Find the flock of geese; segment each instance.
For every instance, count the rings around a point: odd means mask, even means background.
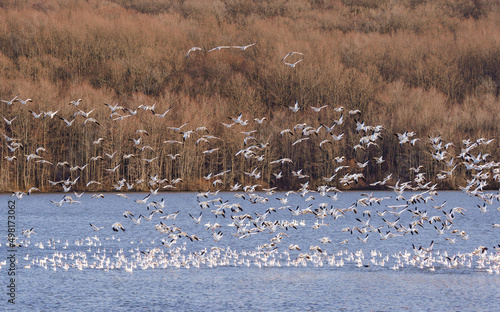
[[[443,246],[470,239],[470,234],[456,225],[456,221],[474,210],[492,214],[492,223],[484,226],[496,230],[500,228],[498,222],[500,193],[487,190],[492,181],[500,182],[500,163],[486,151],[497,140],[483,138],[463,140],[461,147],[443,140],[440,136],[423,139],[410,131],[395,134],[400,145],[411,147],[417,144],[427,144],[436,163],[443,168],[435,177],[428,177],[423,166],[410,168],[412,178],[406,182],[389,175],[369,186],[385,188],[393,193],[366,192],[348,204],[339,204],[339,200],[350,195],[341,189],[364,179],[369,162],[380,165],[385,162],[382,156],[356,160],[354,166],[341,154],[331,160],[337,166],[322,178],[325,184],[313,186],[304,170],[289,170],[294,158],[266,159],[266,149],[270,148],[269,143],[258,140],[259,126],[268,121],[265,117],[240,115],[227,117],[231,123],[221,122],[226,129],[244,134],[243,147],[233,157],[272,166],[275,181],[283,178],[284,173],[299,182],[300,188],[286,192],[278,192],[276,187],[262,187],[262,164],[243,174],[251,183],[240,181],[230,184],[226,178],[231,170],[206,173],[207,190],[196,194],[195,207],[173,208],[164,190],[175,190],[183,181],[182,177],[167,179],[153,172],[144,180],[129,181],[122,177],[115,180],[110,193],[83,194],[73,190],[74,185],[84,185],[89,192],[102,181],[85,180],[81,174],[90,163],[135,157],[149,165],[160,157],[141,158],[140,153],[146,150],[155,151],[147,142],[148,131],[136,129],[137,136],[129,139],[138,152],[120,155],[115,151],[94,156],[84,165],[71,164],[64,160],[51,161],[44,158],[48,151],[42,146],[25,146],[20,138],[1,133],[10,154],[4,158],[2,167],[24,155],[24,161],[69,168],[73,178],[47,182],[64,193],[61,199],[49,201],[56,210],[75,205],[99,205],[102,200],[120,204],[124,211],[114,222],[107,224],[97,218],[88,224],[89,235],[72,243],[56,238],[45,240],[38,237],[36,225],[23,232],[16,246],[25,253],[24,268],[78,269],[125,270],[174,267],[179,268],[229,266],[328,266],[389,267],[395,270],[406,267],[434,270],[448,268],[472,268],[490,273],[500,274],[500,245],[478,247],[467,252],[448,253]],[[318,145],[325,149],[331,144],[347,144],[344,138],[345,120],[354,118],[357,137],[353,150],[377,149],[385,134],[383,125],[369,125],[361,120],[362,112],[328,105],[307,107],[297,101],[283,109],[292,115],[308,110],[318,114],[332,108],[338,117],[327,124],[293,124],[275,134],[293,146],[324,137]],[[470,178],[459,190],[480,202],[476,207],[449,206],[446,201],[439,202],[437,182],[450,178],[459,166],[466,169]],[[197,145],[208,146],[200,153],[208,157],[222,148],[210,145],[221,140],[203,126],[188,130],[189,121],[181,125],[164,127],[178,137],[163,144],[182,146],[187,140],[196,140]],[[412,246],[410,250],[385,253],[377,249],[349,251],[348,246],[370,246],[371,241],[397,240],[416,236],[423,231],[437,236],[426,245]],[[61,120],[68,127],[74,127],[77,116],[84,118],[83,127],[93,124],[100,126],[99,121],[89,116],[94,110],[86,112],[79,108],[84,99],[69,102],[76,110],[71,121],[59,115],[59,110],[37,113],[29,109],[35,123],[39,119]],[[161,113],[155,105],[139,105],[135,110],[116,105],[105,104],[113,121],[117,122],[134,117],[141,111],[162,119],[170,112],[171,107]],[[130,240],[130,249],[123,240],[120,247],[114,246],[132,228],[147,227],[157,233],[157,239]],[[6,107],[29,106],[30,99],[22,100],[18,95],[10,100],[2,100]],[[250,245],[253,239],[257,242],[253,249],[237,250],[228,245],[241,240]],[[228,49],[246,50],[257,43],[244,46],[220,46],[209,50],[205,53]],[[27,190],[18,190],[12,193],[20,200],[39,189],[32,187]],[[303,59],[287,64],[287,57],[304,54],[290,51],[281,61],[292,69]],[[151,190],[146,196],[130,192],[143,183]],[[302,228],[308,233],[323,233],[323,237],[314,239],[301,236]],[[105,169],[107,174],[120,174],[121,163]],[[17,116],[3,117],[6,127],[11,127],[16,121]],[[205,52],[201,47],[193,47],[186,54]],[[173,160],[182,156],[182,147],[179,153],[166,155]],[[99,145],[106,138],[98,138],[92,144]],[[220,192],[221,188],[232,193]],[[0,261],[0,268],[7,264]]]

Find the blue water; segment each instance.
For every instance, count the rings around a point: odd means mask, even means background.
[[[4,220],[0,229],[6,236],[7,200],[16,199],[16,232],[33,227],[34,233],[29,238],[21,235],[16,255],[16,305],[8,304],[5,291],[1,297],[0,310],[29,311],[96,311],[105,309],[124,311],[421,311],[495,311],[500,301],[500,254],[493,248],[500,243],[500,228],[492,228],[493,223],[500,223],[499,202],[494,202],[484,214],[478,207],[484,203],[460,192],[446,191],[434,196],[434,202],[412,204],[401,215],[398,224],[406,226],[417,219],[408,210],[426,211],[428,217],[437,216],[446,219],[444,212],[458,206],[468,210],[462,215],[455,212],[452,226],[440,236],[434,226],[441,228],[441,224],[424,221],[417,234],[406,234],[382,241],[378,232],[370,230],[366,244],[360,241],[366,234],[343,232],[344,228],[363,227],[359,219],[384,231],[399,234],[394,228],[389,228],[382,218],[393,222],[398,218],[388,213],[381,217],[376,212],[403,210],[386,207],[405,203],[395,200],[394,192],[374,192],[375,197],[394,197],[371,206],[356,206],[357,212],[346,211],[344,217],[319,219],[312,213],[295,216],[275,198],[284,198],[284,193],[258,195],[269,199],[265,204],[253,204],[246,200],[235,198],[233,193],[221,193],[208,198],[198,197],[200,201],[220,198],[229,204],[240,203],[243,211],[235,213],[226,208],[226,218],[211,213],[218,201],[203,211],[197,203],[197,193],[162,193],[151,197],[148,202],[164,199],[166,206],[149,221],[143,219],[138,226],[122,214],[130,210],[136,218],[141,214],[147,215],[154,209],[135,203],[132,199],[143,199],[147,194],[139,193],[127,194],[129,200],[108,192],[103,199],[91,199],[91,193],[86,193],[79,199],[69,193],[79,203],[56,206],[49,200],[60,201],[62,193],[29,195],[20,199],[0,194],[1,215]],[[302,226],[279,228],[272,233],[268,229],[245,238],[238,238],[230,216],[249,214],[255,219],[271,207],[277,208],[265,217],[265,221],[297,220]],[[363,192],[344,192],[336,202],[315,192],[302,197],[295,193],[288,197],[290,209],[317,208],[321,202],[342,210],[357,202]],[[176,226],[189,235],[196,235],[203,241],[192,241],[182,235],[170,248],[161,244],[162,239],[168,244],[171,239],[154,228],[161,222],[168,226]],[[8,250],[2,240],[0,273],[3,289],[8,283],[6,260]],[[204,224],[220,223],[223,237],[217,242]],[[433,241],[432,252],[421,257],[413,251],[413,246],[428,248]],[[114,232],[110,226],[121,221],[126,231]],[[283,233],[281,241],[270,247],[266,247],[278,233]],[[189,214],[197,217],[201,210],[203,214],[200,224],[196,224]],[[175,220],[159,218],[180,211]],[[479,246],[488,247],[486,251],[472,254]],[[310,246],[319,246],[325,253],[310,250]],[[94,232],[89,223],[105,228]],[[312,229],[316,221],[329,224]],[[431,207],[445,202],[446,206],[439,210]],[[330,237],[331,243],[320,243],[322,237]],[[297,244],[301,250],[289,250],[291,244]],[[414,260],[431,259],[421,265]],[[316,199],[305,202],[308,195],[313,195]],[[371,217],[362,214],[369,210]],[[456,240],[452,245],[447,238]]]

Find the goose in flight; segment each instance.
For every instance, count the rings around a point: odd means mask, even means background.
[[[214,51],[217,51],[223,49],[228,49],[232,47],[230,46],[220,46],[213,48],[207,51],[207,53]]]
[[[13,119],[9,120],[2,116],[4,120],[7,124],[8,125],[10,126],[15,119],[17,119],[17,117],[16,115]]]
[[[113,113],[118,110],[122,110],[124,109],[123,107],[118,105],[118,102],[113,106],[109,104],[105,103],[103,104],[107,106],[111,109],[112,113]]]
[[[116,172],[116,171],[120,166],[120,164],[117,165],[117,166],[111,169],[105,169],[105,171],[110,172]]]
[[[284,64],[292,68],[294,68],[297,64],[303,60],[304,59],[301,59],[295,62],[296,63],[291,63],[283,62]]]
[[[299,52],[290,52],[286,54],[281,61],[283,62],[287,57],[295,54],[303,55],[303,53]]]
[[[195,224],[199,224],[201,221],[202,216],[202,212],[200,212],[199,216],[195,218],[196,217],[193,217],[190,213],[189,215],[195,222]]]
[[[88,123],[86,122],[92,122],[98,125],[100,125],[100,124],[96,119],[92,118],[87,118],[84,122],[83,126],[84,126]]]
[[[149,194],[141,200],[139,199],[135,199],[134,201],[138,204],[146,204],[147,202],[147,201],[151,195],[151,193]]]
[[[112,227],[113,231],[118,232],[120,230],[125,231],[125,229],[122,224],[121,222],[117,222],[113,224]]]
[[[32,102],[32,100],[33,99],[29,98],[25,100],[23,100],[20,98],[15,99],[19,102],[21,103],[19,104],[25,105],[29,102]]]
[[[250,47],[255,45],[256,43],[257,42],[250,44],[249,45],[241,46],[231,46],[231,48],[237,48],[235,49],[245,50]]]
[[[60,111],[58,110],[54,112],[53,111],[45,112],[44,113],[44,118],[47,117],[51,117],[49,118],[53,119],[55,115]]]
[[[70,121],[69,121],[66,119],[59,116],[58,117],[66,123],[66,127],[67,125],[68,127],[72,125],[74,123],[75,119],[74,119]]]
[[[174,132],[179,132],[182,128],[188,124],[190,122],[187,122],[185,123],[179,127],[178,128],[174,127],[168,127],[166,128],[176,131]]]
[[[101,137],[96,140],[92,142],[94,143],[92,144],[96,145],[101,143],[101,142],[105,139]]]
[[[159,156],[156,156],[156,157],[149,159],[142,158],[144,159],[141,159],[149,164],[153,162],[155,160],[159,158]]]
[[[70,105],[72,105],[77,106],[81,103],[82,99],[79,99],[76,101],[71,100],[69,104]]]
[[[4,100],[0,100],[3,102],[7,104],[8,105],[12,105],[14,101],[18,98],[19,94],[17,94],[12,100],[8,101]]]
[[[323,109],[327,107],[328,107],[328,105],[324,105],[320,107],[318,107],[308,106],[315,112],[319,112]]]
[[[168,108],[163,114],[156,114],[154,115],[160,118],[164,118],[166,115],[171,109],[172,108]]]
[[[91,227],[92,227],[94,231],[100,231],[98,230],[105,228],[103,227],[98,227],[94,225],[91,223],[89,223]]]
[[[294,105],[295,106],[288,106],[288,108],[294,112],[294,113],[300,110],[300,108],[298,104],[298,101],[296,101]]]
[[[114,152],[111,154],[109,154],[105,152],[104,154],[110,159],[112,159],[115,155],[117,152],[116,150],[115,152]]]
[[[199,47],[191,47],[193,48],[189,49],[186,55],[186,59],[188,58],[190,53],[196,51],[206,52],[204,51],[205,50]]]
[[[28,110],[32,115],[33,113],[33,115],[36,119],[41,118],[44,113],[45,112],[39,112],[41,113],[37,114],[34,112],[30,110]]]

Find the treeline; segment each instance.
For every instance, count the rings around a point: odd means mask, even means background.
[[[0,104],[3,117],[9,120],[17,116],[10,126],[3,121],[0,131],[10,138],[18,138],[24,149],[11,152],[2,136],[0,168],[0,191],[26,189],[34,185],[48,191],[52,189],[48,181],[82,177],[74,189],[83,189],[88,182],[95,179],[103,183],[92,188],[107,190],[121,178],[133,181],[158,173],[160,178],[184,180],[176,189],[193,190],[208,188],[213,181],[203,179],[207,174],[231,170],[224,178],[222,189],[234,183],[255,183],[287,189],[299,186],[289,172],[301,169],[317,185],[337,167],[333,157],[345,156],[350,166],[381,156],[387,161],[380,165],[370,162],[367,168],[354,170],[365,174],[366,180],[353,186],[363,187],[392,173],[394,181],[414,178],[408,168],[423,166],[429,181],[447,167],[432,158],[428,137],[440,137],[455,145],[447,158],[460,154],[464,139],[495,138],[495,143],[479,147],[474,152],[488,153],[498,162],[500,69],[500,4],[496,1],[477,0],[405,1],[370,0],[334,1],[321,0],[271,1],[230,0],[222,1],[79,1],[16,1],[0,2],[0,99],[9,100],[15,96],[34,99],[30,104]],[[331,139],[324,129],[302,144],[291,145],[297,138],[281,137],[280,131],[304,122],[308,126],[332,125],[342,115],[332,109],[343,105],[345,122],[334,134],[344,133],[344,140],[319,147],[321,140]],[[353,150],[362,134],[356,131],[356,120],[372,126],[384,125],[383,137],[375,148]],[[265,161],[234,155],[245,147],[242,131],[257,130],[253,144],[270,144],[255,155],[265,157]],[[134,111],[139,105],[154,105],[157,115],[172,107],[163,119],[139,108],[137,115],[116,120],[104,103],[115,104]],[[101,124],[84,123],[82,115],[69,127],[59,118],[36,119],[31,112],[58,111],[57,116],[71,120],[78,109],[87,112]],[[455,188],[471,176],[461,164],[451,178],[439,182],[442,188]],[[400,145],[395,134],[413,130],[422,142],[414,146]],[[280,61],[290,51],[301,52],[303,60],[292,68]],[[221,124],[241,114],[250,121],[250,125],[227,128]],[[53,165],[25,160],[39,146],[48,150],[42,157]],[[269,165],[269,161],[290,156],[294,162],[286,168]],[[229,49],[206,52],[218,46],[245,45],[257,42],[247,50]],[[203,126],[207,127],[183,142],[181,133]],[[86,169],[70,171],[68,166],[56,166],[65,160],[72,166],[90,164]],[[263,176],[258,181],[244,174],[258,167]],[[129,139],[138,137],[137,128],[148,132],[137,146]],[[219,138],[197,144],[197,140],[208,133]],[[296,102],[303,108],[294,114],[286,107]],[[272,174],[284,169],[284,179],[276,180]],[[187,51],[195,45],[205,51],[194,51],[186,58]],[[319,113],[308,108],[330,105]],[[67,103],[78,98],[83,102],[76,107]],[[258,124],[252,119],[267,117],[264,123]],[[166,128],[179,126],[190,123],[179,131]],[[115,152],[117,156],[109,159],[103,154]],[[150,145],[153,150],[138,151],[145,145]],[[100,137],[106,138],[101,144],[92,144]],[[17,160],[7,161],[5,156],[17,156]],[[357,109],[362,113],[350,115],[348,111]],[[105,171],[119,164],[115,173]],[[183,144],[162,142],[179,139]],[[220,148],[212,153],[202,153],[211,148]],[[183,156],[173,159],[169,156],[178,153]],[[137,155],[129,159],[122,159],[127,154]],[[102,155],[105,160],[89,161]],[[490,187],[498,187],[498,183],[491,181]],[[149,164],[143,160],[157,157]],[[342,186],[338,180],[331,185]]]

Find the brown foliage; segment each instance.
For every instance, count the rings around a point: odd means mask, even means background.
[[[500,49],[499,4],[495,1],[481,0],[441,1],[331,0],[253,1],[249,0],[107,1],[26,0],[0,2],[0,99],[9,99],[19,92],[21,98],[32,97],[29,109],[36,112],[60,109],[59,116],[70,119],[76,109],[66,103],[82,97],[81,110],[95,109],[91,116],[99,120],[101,126],[82,126],[83,120],[79,115],[73,127],[68,127],[60,120],[37,120],[24,108],[17,105],[1,110],[6,118],[20,117],[12,128],[2,125],[4,134],[21,136],[25,145],[50,147],[50,160],[82,165],[91,157],[117,150],[119,155],[138,152],[128,139],[136,138],[135,129],[143,128],[152,134],[145,141],[155,149],[155,154],[145,151],[144,157],[160,156],[159,161],[146,166],[140,159],[131,159],[114,177],[103,170],[123,160],[114,160],[92,165],[84,180],[96,177],[106,178],[109,187],[117,177],[142,178],[155,171],[170,179],[182,176],[184,190],[206,187],[201,175],[233,168],[226,184],[246,178],[241,172],[263,167],[263,183],[273,184],[273,166],[233,157],[243,147],[241,130],[227,129],[220,124],[241,113],[253,123],[253,118],[268,117],[267,124],[257,125],[259,132],[257,140],[273,147],[265,150],[266,160],[294,156],[293,171],[302,168],[315,179],[332,170],[332,158],[342,154],[359,161],[381,154],[390,161],[382,167],[369,167],[367,180],[374,181],[393,171],[404,177],[408,166],[433,162],[427,148],[419,147],[411,151],[400,149],[393,134],[413,130],[423,139],[439,135],[458,146],[462,139],[499,138]],[[351,150],[358,138],[352,128],[354,119],[346,120],[346,142],[333,144],[328,150],[319,150],[320,137],[292,148],[279,137],[279,132],[298,123],[329,125],[340,116],[331,109],[339,105],[362,111],[361,119],[369,125],[384,124],[387,137],[381,144],[381,152]],[[4,156],[9,155],[3,142],[0,155],[2,190],[47,184],[47,180],[66,173],[58,168],[39,167],[25,162],[22,154],[16,165],[5,162]],[[181,159],[171,160],[166,156],[180,151],[181,146],[164,144],[165,140],[179,140],[179,134],[165,128],[189,122],[189,131],[203,125],[222,140],[209,143],[211,148],[220,147],[219,154],[201,155],[201,147],[188,140],[182,147],[186,152]],[[163,120],[141,110],[135,117],[116,122],[109,118],[110,111],[102,103],[117,103],[133,110],[139,105],[157,103],[158,114],[172,106],[172,110]],[[244,45],[258,42],[248,50],[224,49],[211,53],[196,51],[186,58],[187,51],[195,45],[206,51],[219,45]],[[304,60],[294,68],[283,65],[279,60],[290,51],[304,52]],[[286,107],[296,100],[306,108],[300,115],[291,115]],[[330,105],[320,116],[308,110],[310,106]],[[101,146],[91,144],[99,136],[107,139]],[[443,168],[429,166],[435,173]]]

